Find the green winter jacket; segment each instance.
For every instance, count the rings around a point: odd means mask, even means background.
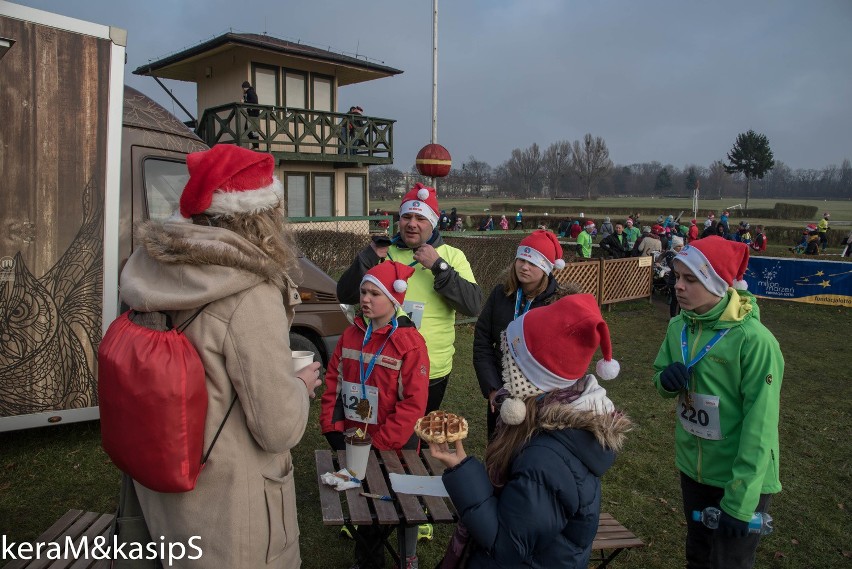
[[[719,397],[719,421],[721,425],[722,440],[710,440],[688,433],[681,424],[682,406],[679,399],[676,414],[676,464],[679,470],[700,483],[725,488],[721,507],[735,518],[746,521],[752,517],[761,493],[778,493],[781,489],[779,474],[779,440],[778,431],[780,392],[785,364],[778,342],[767,328],[760,322],[757,304],[750,293],[729,288],[726,297],[706,314],[700,315],[686,310],[670,321],[665,339],[654,362],[655,373],[653,380],[662,397],[675,398],[679,393],[666,391],[660,384],[660,374],[671,362],[682,361],[681,340],[682,329],[686,323],[689,360],[705,347],[718,330],[731,329],[693,368],[689,387],[690,391]]]

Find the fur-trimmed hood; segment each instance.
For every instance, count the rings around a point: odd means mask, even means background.
[[[619,453],[626,442],[626,435],[632,428],[632,422],[626,415],[618,411],[606,414],[601,414],[595,411],[585,410],[579,410],[568,405],[553,404],[542,408],[539,414],[539,428],[546,431],[554,431],[564,429],[577,429],[591,432],[602,447]]]
[[[129,258],[120,277],[121,299],[132,308],[143,311],[178,310],[196,307],[242,291],[267,281],[284,291],[291,305],[299,302],[296,287],[280,266],[257,247],[239,235],[227,229],[174,222],[159,223],[147,222],[138,227],[136,237],[140,245]]]

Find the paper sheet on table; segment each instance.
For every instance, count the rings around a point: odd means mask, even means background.
[[[433,496],[444,497],[448,497],[448,494],[440,476],[429,476],[405,475],[394,473],[389,473],[389,478],[393,490],[397,493]]]

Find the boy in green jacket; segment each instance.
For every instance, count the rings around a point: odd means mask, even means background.
[[[686,558],[688,568],[743,569],[752,568],[760,535],[748,533],[748,522],[755,512],[767,512],[771,495],[780,491],[778,429],[780,392],[785,363],[777,340],[760,321],[758,307],[742,279],[747,267],[749,252],[747,245],[712,236],[691,243],[679,252],[673,263],[677,279],[674,290],[683,312],[670,321],[665,339],[656,357],[654,382],[662,397],[678,398],[676,416],[676,466],[680,470],[684,512],[687,520]],[[692,519],[692,512],[709,506],[720,508],[722,512],[718,530],[710,530]]]

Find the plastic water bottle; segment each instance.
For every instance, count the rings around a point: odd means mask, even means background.
[[[767,513],[755,512],[748,524],[749,529],[749,533],[754,533],[762,535],[767,535],[773,532],[773,518]],[[701,511],[693,511],[692,514],[693,521],[700,521],[707,527],[711,529],[717,529],[719,525],[719,521],[721,517],[721,512],[718,508],[712,507],[708,507]]]

